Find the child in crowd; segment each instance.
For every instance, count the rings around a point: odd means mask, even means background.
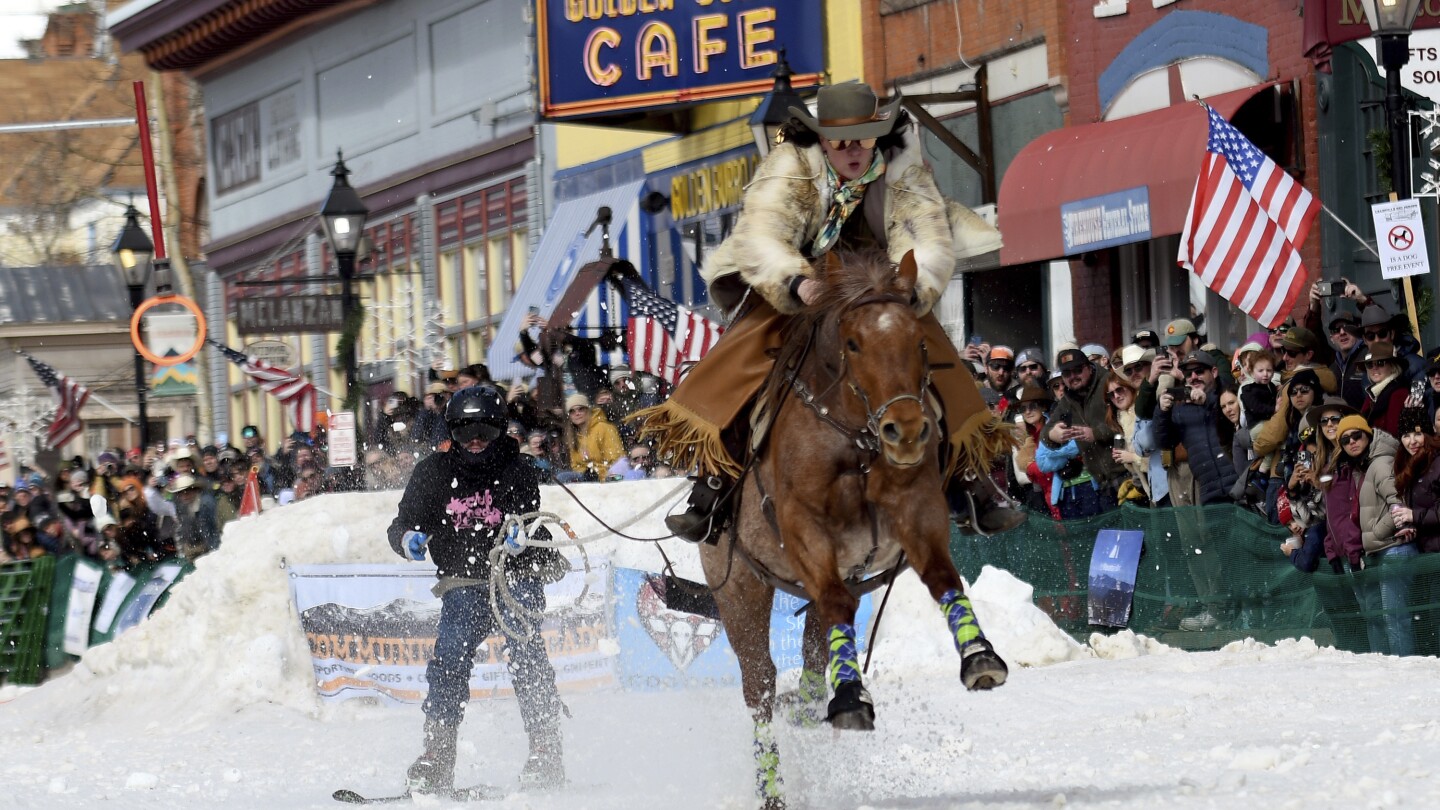
[[[1242,425],[1247,428],[1256,428],[1274,415],[1277,409],[1278,386],[1273,380],[1277,358],[1270,352],[1261,348],[1246,355],[1245,376],[1249,379],[1240,386],[1240,400],[1242,408]]]

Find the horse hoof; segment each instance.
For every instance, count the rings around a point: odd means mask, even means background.
[[[989,690],[1004,684],[1008,676],[1008,668],[1004,662],[994,651],[988,641],[981,639],[967,645],[962,654],[961,677],[963,685],[970,691]]]
[[[766,799],[761,806],[762,810],[785,810],[786,806],[785,800],[780,797],[771,797]]]
[[[874,711],[873,702],[867,690],[857,680],[839,685],[829,705],[826,719],[835,729],[846,730],[869,731],[874,730]]]

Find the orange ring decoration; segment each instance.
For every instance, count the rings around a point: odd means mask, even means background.
[[[175,295],[164,295],[150,298],[140,304],[133,313],[130,326],[130,334],[134,348],[148,361],[159,366],[171,366],[186,362],[192,359],[204,345],[207,325],[202,311],[194,301],[186,297]],[[194,345],[187,351],[175,356],[165,357],[155,355],[143,342],[140,336],[140,328],[144,314],[150,309],[162,304],[180,304],[195,317],[197,325],[197,335]]]

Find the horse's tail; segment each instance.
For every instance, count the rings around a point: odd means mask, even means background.
[[[998,457],[1019,447],[1021,442],[1012,424],[1006,422],[985,409],[973,414],[957,429],[951,432],[949,460],[943,478],[947,481],[959,471],[972,471],[977,475],[986,475]]]
[[[736,480],[741,472],[741,465],[734,460],[727,450],[721,436],[721,428],[683,406],[672,397],[661,404],[639,410],[626,420],[639,423],[639,439],[653,439],[657,458],[669,458],[671,465],[678,471],[695,469],[699,475],[720,475]]]

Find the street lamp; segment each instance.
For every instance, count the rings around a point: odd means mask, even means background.
[[[1386,91],[1385,106],[1391,146],[1391,185],[1398,199],[1409,199],[1411,195],[1411,183],[1408,126],[1402,90],[1400,69],[1409,61],[1408,40],[1421,4],[1421,0],[1362,0],[1365,14],[1377,42],[1377,51],[1386,74]]]
[[[128,290],[133,311],[139,308],[145,297],[145,290],[151,274],[154,249],[151,239],[139,225],[139,212],[129,204],[125,213],[126,221],[112,247],[113,260]],[[134,357],[135,386],[138,409],[140,444],[142,451],[149,446],[150,440],[147,407],[147,384],[144,359],[137,348]]]
[[[749,126],[762,159],[768,155],[781,129],[794,116],[789,111],[791,107],[804,107],[805,103],[802,97],[793,90],[791,83],[793,73],[785,56],[785,51],[781,48],[777,67],[773,73],[774,83],[772,90],[765,95],[749,120]]]
[[[364,225],[369,212],[358,194],[348,181],[349,171],[345,165],[341,151],[337,149],[337,161],[331,173],[335,180],[320,213],[326,237],[336,257],[342,284],[342,307],[347,331],[352,328],[352,318],[356,316],[357,303],[352,287],[356,265],[356,255],[364,233]],[[345,343],[342,360],[345,374],[347,402],[355,402],[359,384],[354,334]],[[357,423],[363,426],[363,417],[357,405]]]

